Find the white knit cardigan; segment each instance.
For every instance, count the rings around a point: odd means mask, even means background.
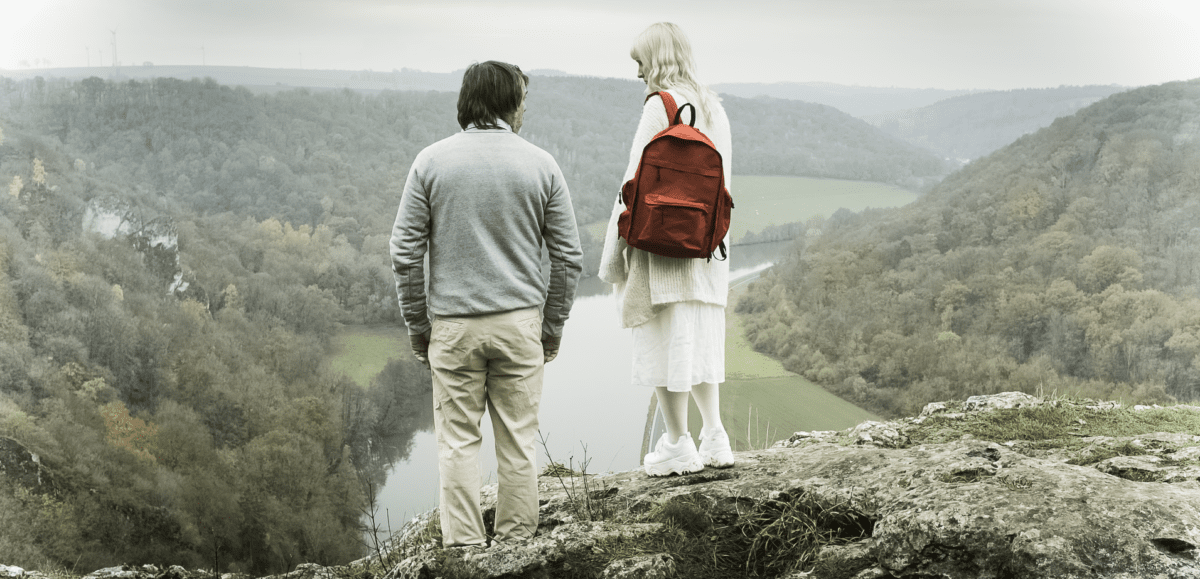
[[[668,304],[692,300],[723,306],[727,304],[729,268],[728,261],[664,257],[630,247],[617,234],[618,217],[625,208],[618,195],[606,232],[599,273],[602,280],[614,284],[622,328],[630,328],[640,325],[651,319]],[[622,184],[634,178],[644,148],[654,136],[669,126],[663,101],[657,95],[647,101],[631,148],[629,163]],[[707,121],[703,112],[697,115],[695,126],[709,138],[722,156],[725,183],[730,192],[732,146],[730,125],[723,107],[717,104],[710,112],[711,122]],[[668,89],[679,108],[693,99],[686,90]],[[684,123],[690,114],[690,110],[683,114]],[[728,234],[724,242],[729,245]]]

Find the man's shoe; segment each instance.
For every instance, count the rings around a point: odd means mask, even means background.
[[[701,442],[699,449],[699,454],[703,461],[704,465],[716,468],[728,468],[734,466],[734,458],[729,439],[724,429],[712,429],[702,428],[700,436]]]
[[[654,451],[644,457],[644,470],[650,476],[667,476],[673,474],[685,474],[703,471],[704,464],[689,433],[685,433],[673,445],[669,440],[669,435],[664,433],[657,444]]]

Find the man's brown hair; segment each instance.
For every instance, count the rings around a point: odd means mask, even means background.
[[[499,129],[496,119],[504,119],[516,111],[524,98],[529,79],[516,65],[494,61],[473,64],[465,70],[457,104],[459,126],[465,129],[472,124],[481,129]]]

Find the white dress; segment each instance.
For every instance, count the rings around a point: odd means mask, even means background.
[[[670,303],[646,323],[632,328],[633,346],[632,383],[636,386],[656,387],[665,386],[671,391],[688,393],[693,385],[701,383],[719,384],[725,380],[724,358],[725,354],[725,310],[723,306],[695,301]]]

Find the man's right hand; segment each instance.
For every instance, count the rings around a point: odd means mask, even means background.
[[[544,363],[548,363],[552,361],[556,358],[561,344],[561,336],[552,336],[544,333],[542,337],[542,342],[544,354]]]
[[[414,358],[429,367],[428,353],[431,334],[431,329],[419,334],[410,334],[409,337]]]

